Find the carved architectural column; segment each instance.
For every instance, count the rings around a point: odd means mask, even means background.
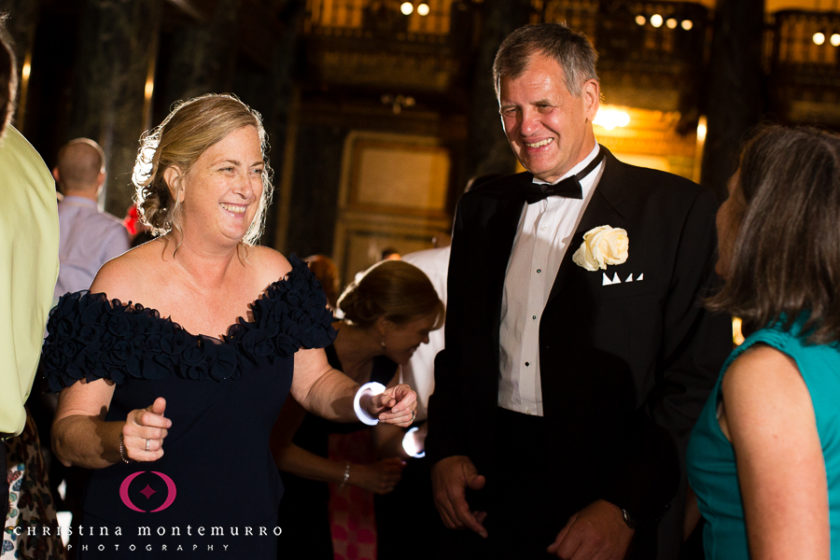
[[[105,150],[108,175],[105,192],[105,209],[115,215],[122,216],[130,204],[133,191],[130,181],[140,134],[145,129],[144,114],[147,110],[146,83],[156,57],[162,0],[84,0],[82,26],[75,69],[73,103],[68,137],[86,136],[97,140]]]
[[[305,14],[305,3],[295,0],[276,3],[282,7],[279,19],[283,25],[273,47],[270,72],[270,85],[267,89],[271,98],[263,116],[271,147],[270,158],[274,173],[275,193],[273,203],[267,214],[267,220],[263,243],[282,251],[286,250],[286,241],[290,224],[293,218],[292,205],[294,166],[300,106],[299,93],[295,86],[295,68],[298,58],[298,47]],[[312,221],[320,222],[331,238],[335,212],[334,205],[317,208],[312,215],[320,215],[320,219]]]
[[[179,24],[169,35],[169,47],[167,52],[166,93],[168,98],[167,107],[175,100],[185,99],[206,93],[231,92],[233,85],[239,39],[239,25],[242,0],[217,0],[208,14],[205,21],[198,21],[188,24]]]
[[[502,130],[492,80],[492,65],[496,50],[506,35],[518,27],[528,23],[531,8],[529,0],[486,0],[475,9],[480,11],[482,20],[473,70],[470,106],[468,118],[467,177],[495,173],[509,173],[515,169],[515,161]]]
[[[766,105],[765,93],[763,88],[762,53],[764,22],[764,0],[718,0],[716,5],[710,61],[708,66],[707,93],[706,99],[707,129],[702,170],[702,183],[711,188],[722,198],[726,196],[726,183],[736,167],[739,149],[745,134],[760,121]]]

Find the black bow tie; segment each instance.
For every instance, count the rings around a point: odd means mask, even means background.
[[[600,149],[595,158],[580,172],[573,176],[568,177],[554,184],[544,184],[530,183],[523,187],[523,195],[525,200],[530,204],[544,199],[549,196],[558,196],[577,199],[582,199],[582,188],[579,182],[595,169],[603,159],[604,155]]]

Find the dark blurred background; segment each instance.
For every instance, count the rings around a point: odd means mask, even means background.
[[[722,194],[744,134],[761,121],[812,124],[840,130],[840,15],[836,1],[725,0],[694,2],[605,0],[387,0],[0,0],[16,45],[22,81],[16,123],[52,167],[58,147],[71,137],[86,136],[101,142],[107,154],[109,177],[102,203],[109,212],[122,217],[132,202],[131,172],[140,134],[163,119],[175,101],[206,92],[232,92],[262,113],[270,138],[276,190],[264,243],[301,256],[321,252],[334,256],[345,278],[379,259],[383,247],[395,247],[402,253],[447,243],[453,209],[469,177],[516,170],[502,133],[490,77],[491,57],[502,38],[515,27],[529,22],[563,21],[589,35],[599,51],[603,105],[596,131],[599,141],[625,160],[685,175]]]

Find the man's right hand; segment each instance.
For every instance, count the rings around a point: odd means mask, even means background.
[[[486,480],[483,475],[478,474],[477,469],[469,458],[463,455],[457,455],[448,457],[437,462],[432,468],[432,479],[434,500],[443,523],[449,529],[470,529],[486,539],[487,532],[482,523],[486,516],[486,512],[471,512],[464,493],[466,486],[473,490],[479,490],[484,487]]]

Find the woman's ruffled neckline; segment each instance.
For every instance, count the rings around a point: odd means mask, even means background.
[[[129,301],[109,300],[104,293],[92,294],[86,291],[64,294],[51,312],[42,355],[42,369],[51,389],[56,391],[81,379],[109,379],[119,384],[128,378],[163,379],[174,375],[186,379],[223,381],[239,377],[243,367],[272,364],[293,355],[299,348],[324,347],[335,338],[325,297],[316,279],[300,259],[290,255],[291,270],[284,277],[272,283],[249,306],[251,318],[239,317],[221,338],[208,335],[191,333],[168,317],[162,318],[158,310]]]

